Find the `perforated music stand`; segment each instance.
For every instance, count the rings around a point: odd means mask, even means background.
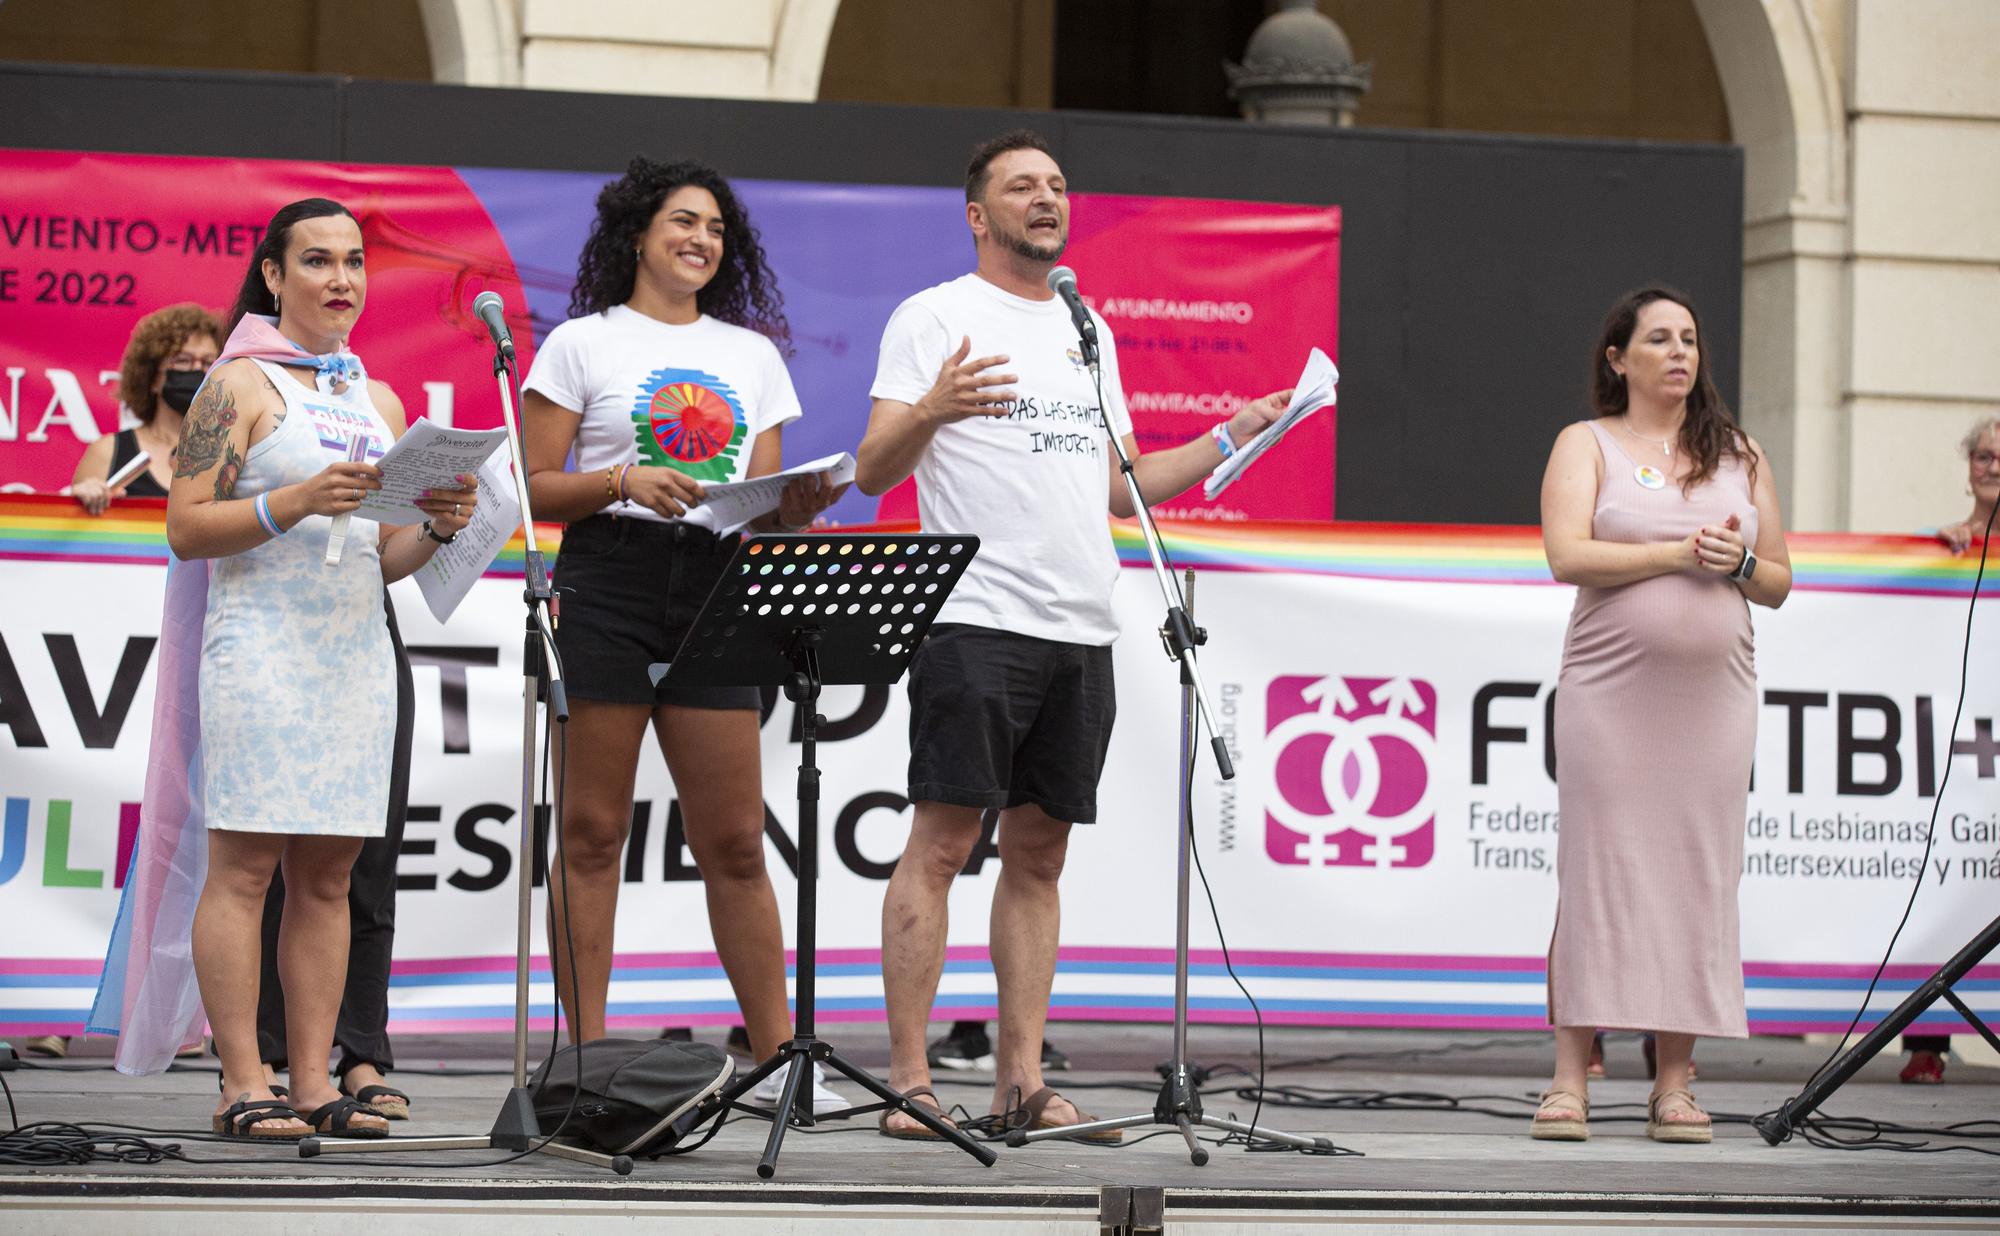
[[[780,1067],[788,1070],[757,1175],[771,1179],[788,1125],[813,1126],[811,1064],[822,1060],[882,1101],[847,1114],[896,1108],[989,1167],[995,1153],[838,1054],[815,1033],[816,920],[819,772],[816,763],[817,700],[823,685],[886,684],[896,682],[980,543],[973,535],[780,534],[753,537],[740,546],[672,661],[650,667],[652,681],[673,686],[780,686],[800,707],[799,810],[795,1035],[773,1057],[728,1087],[714,1103],[717,1116]]]

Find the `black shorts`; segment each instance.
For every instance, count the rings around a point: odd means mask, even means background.
[[[980,808],[1005,808],[1032,802],[1056,820],[1088,824],[1096,819],[1096,791],[1116,714],[1111,648],[1052,641],[967,624],[937,624],[920,645],[910,666],[911,748],[909,799]]]
[[[715,709],[761,708],[761,692],[757,687],[654,687],[647,667],[672,659],[735,549],[740,537],[719,538],[699,527],[598,514],[567,526],[553,573],[560,607],[555,634],[569,696],[588,700]]]

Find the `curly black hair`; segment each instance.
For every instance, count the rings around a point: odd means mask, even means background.
[[[601,312],[630,300],[636,279],[638,242],[674,190],[691,185],[709,190],[719,206],[725,229],[722,259],[713,278],[697,295],[697,308],[708,316],[764,334],[789,356],[790,333],[776,279],[766,260],[757,231],[727,181],[711,167],[692,161],[663,164],[635,155],[624,176],[607,184],[596,199],[597,214],[579,258],[577,278],[568,306],[571,318]]]

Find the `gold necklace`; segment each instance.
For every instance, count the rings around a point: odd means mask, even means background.
[[[1635,440],[1659,446],[1662,450],[1663,455],[1671,459],[1673,452],[1672,444],[1674,435],[1658,440],[1645,437],[1634,432],[1621,421],[1615,421],[1617,427]]]

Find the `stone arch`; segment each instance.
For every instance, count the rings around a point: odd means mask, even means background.
[[[812,102],[818,98],[822,74],[840,0],[782,0],[772,46],[769,85],[771,99]]]
[[[1848,433],[1839,352],[1847,318],[1848,134],[1844,94],[1830,39],[1812,0],[1694,0],[1722,85],[1734,138],[1745,152],[1741,421],[1772,456],[1790,526],[1806,528],[1844,527],[1849,516]]]
[[[1824,34],[1808,0],[1768,0],[1754,5],[1737,0],[1694,0],[1724,91],[1734,137],[1746,150],[1745,225],[1793,216],[1845,220],[1847,200],[1846,118],[1840,81]]]
[[[525,37],[518,0],[419,0],[437,81],[486,86],[516,86],[529,84],[524,73]],[[729,92],[738,96],[809,102],[816,98],[839,0],[770,0],[768,43],[755,48],[757,36],[744,43],[741,29],[732,29],[725,45],[736,51],[760,50],[766,71],[762,83],[741,82]],[[641,45],[649,40],[642,37],[632,41]]]
[[[517,86],[521,84],[521,32],[515,0],[419,0],[436,81],[487,86]]]

